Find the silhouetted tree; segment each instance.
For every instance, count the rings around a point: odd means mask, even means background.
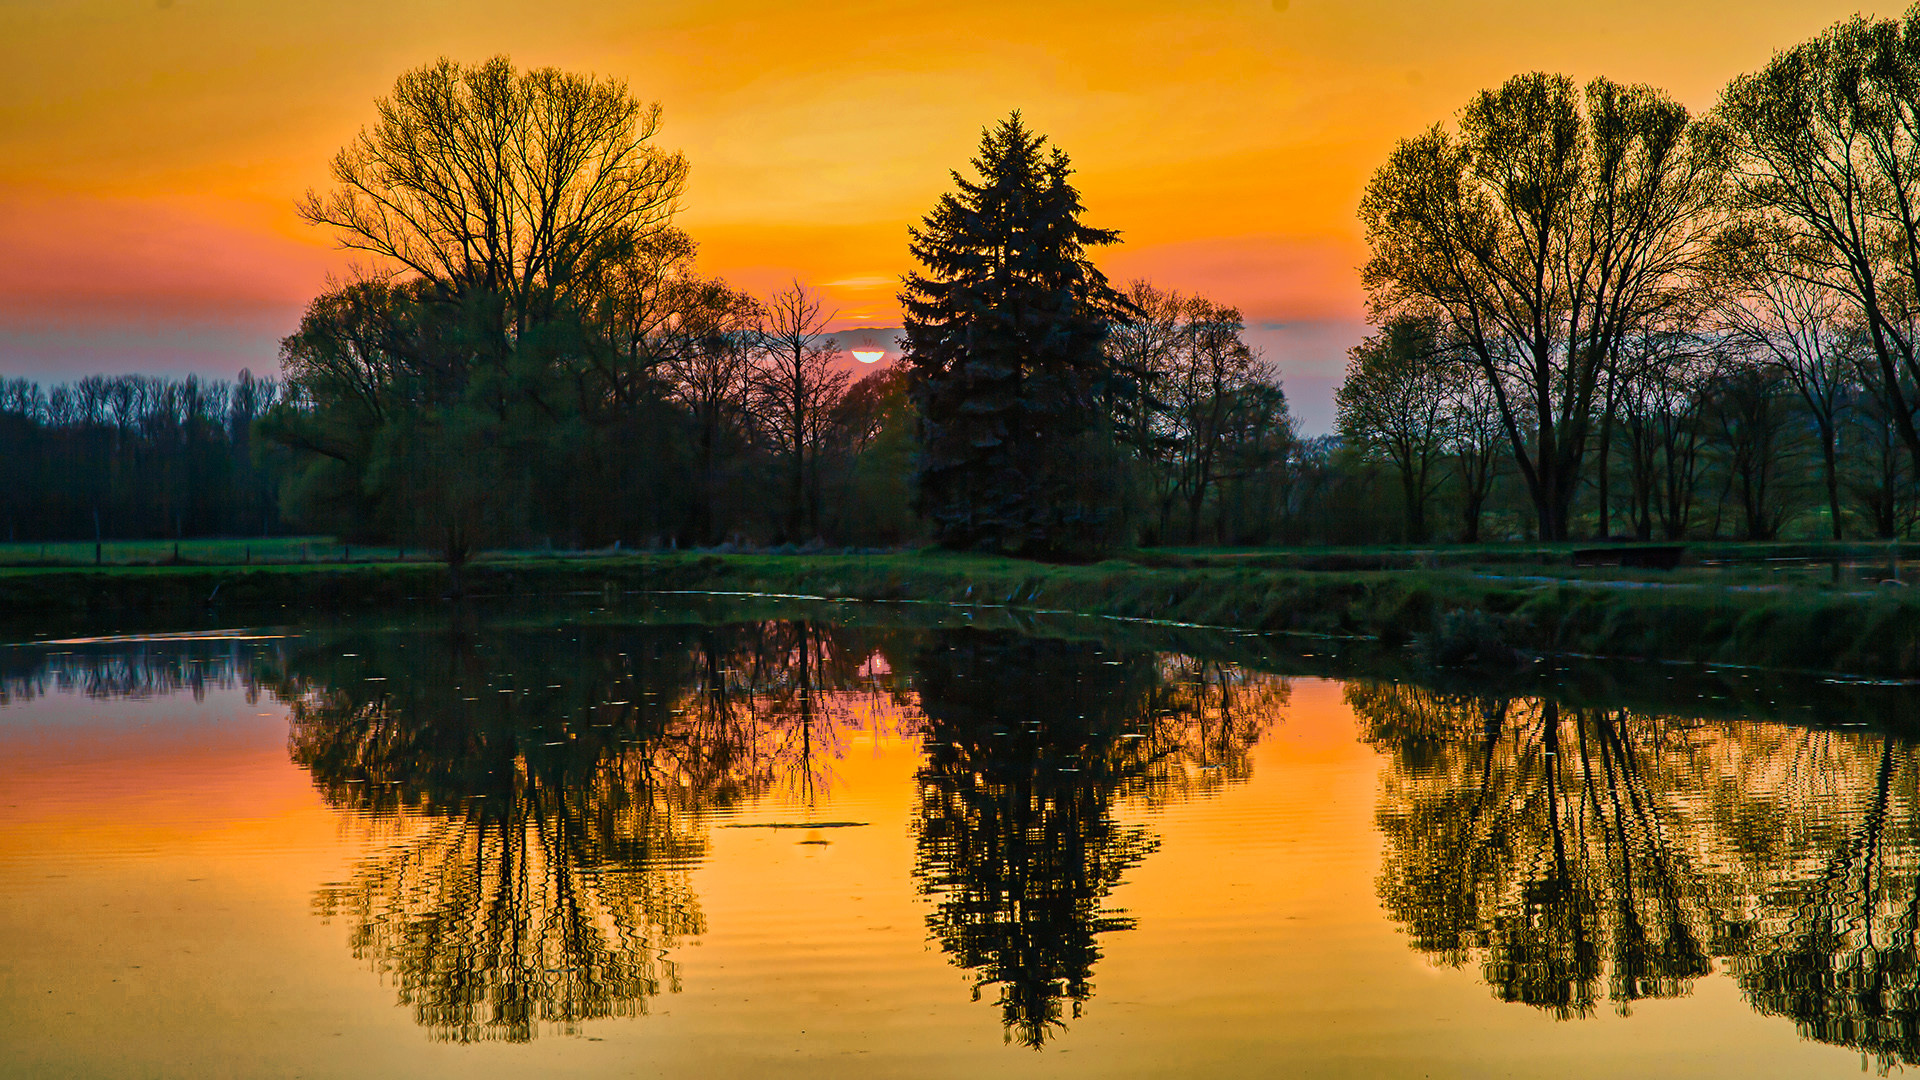
[[[330,172],[335,188],[325,195],[310,191],[299,207],[303,218],[332,230],[344,247],[371,254],[452,298],[484,297],[490,309],[488,345],[500,350],[558,314],[584,307],[595,297],[576,294],[599,283],[599,267],[665,226],[684,185],[687,162],[652,145],[661,114],[658,104],[643,105],[619,82],[547,68],[518,72],[504,56],[470,67],[445,58],[399,77],[390,96],[376,101],[377,121],[334,156]]]
[[[45,388],[27,379],[0,380],[0,539],[15,541],[259,534],[279,527],[268,464],[256,459],[252,428],[256,418],[279,399],[280,385],[242,371],[237,381],[100,375]]]
[[[785,458],[787,499],[781,539],[796,543],[818,534],[821,514],[821,461],[833,434],[834,410],[847,389],[848,373],[834,366],[839,347],[825,329],[833,316],[821,314],[820,302],[795,281],[790,289],[774,294],[764,304],[755,344],[755,365],[752,376],[756,408],[779,456]]]
[[[1406,538],[1415,544],[1428,540],[1427,506],[1442,478],[1441,465],[1447,445],[1450,407],[1448,361],[1437,339],[1437,327],[1431,319],[1398,318],[1350,351],[1345,379],[1335,395],[1342,438],[1352,447],[1384,455],[1398,474],[1406,518]]]
[[[1103,404],[1128,392],[1105,347],[1109,323],[1126,304],[1085,257],[1087,248],[1116,243],[1117,233],[1084,226],[1066,155],[1027,128],[1017,113],[984,133],[972,180],[953,174],[957,191],[945,194],[920,226],[910,229],[912,255],[926,270],[905,278],[907,353],[920,420],[919,506],[943,546],[1047,557],[1092,555],[1123,541],[1122,480]]]
[[[1771,268],[1835,293],[1862,324],[1873,363],[1869,371],[1899,439],[1920,469],[1920,435],[1913,416],[1920,403],[1911,390],[1920,379],[1920,321],[1920,174],[1914,167],[1920,136],[1920,7],[1900,19],[1854,15],[1811,40],[1781,51],[1762,69],[1730,82],[1716,110],[1731,151],[1733,204],[1746,227],[1766,240],[1750,253],[1772,257]]]
[[[1565,539],[1601,401],[1603,378],[1624,334],[1676,305],[1689,292],[1721,171],[1713,140],[1697,131],[1685,108],[1655,89],[1594,79],[1581,95],[1566,76],[1531,73],[1476,95],[1462,111],[1457,134],[1437,126],[1399,144],[1370,181],[1360,209],[1372,254],[1362,274],[1376,318],[1432,314],[1475,362],[1498,404],[1513,457],[1535,507],[1542,539]]]
[[[1844,305],[1839,294],[1777,268],[1787,260],[1778,256],[1754,258],[1753,243],[1729,244],[1720,273],[1733,285],[1733,295],[1717,308],[1733,347],[1744,351],[1749,362],[1775,371],[1797,392],[1804,416],[1815,428],[1832,539],[1841,540],[1844,530],[1839,478],[1840,412],[1847,402],[1858,364],[1853,347],[1862,344],[1845,324]]]
[[[1211,506],[1216,511],[1212,538],[1225,543],[1237,521],[1227,493],[1242,498],[1251,484],[1270,479],[1261,474],[1292,447],[1294,431],[1282,391],[1253,349],[1243,340],[1244,326],[1239,310],[1200,297],[1162,291],[1143,279],[1129,285],[1128,310],[1112,324],[1108,348],[1114,362],[1138,384],[1138,391],[1117,414],[1115,434],[1137,459],[1158,510],[1152,539],[1165,544],[1175,537],[1173,510],[1184,502],[1186,540],[1203,540],[1202,515]]]

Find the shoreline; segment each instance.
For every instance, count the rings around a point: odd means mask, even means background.
[[[1920,598],[1903,588],[1851,589],[1655,580],[1614,581],[1541,573],[1481,573],[1469,567],[1421,569],[1291,569],[1190,560],[1188,565],[1145,565],[1115,561],[1076,566],[1033,563],[997,557],[938,553],[854,555],[733,555],[679,553],[506,559],[473,563],[463,573],[470,598],[689,592],[769,594],[832,600],[913,601],[1109,617],[1197,627],[1366,639],[1397,647],[1431,633],[1450,612],[1479,612],[1506,646],[1535,653],[1627,660],[1674,661],[1791,671],[1894,677],[1920,676]],[[0,569],[0,619],[16,627],[248,610],[348,611],[445,599],[446,569],[429,563]]]

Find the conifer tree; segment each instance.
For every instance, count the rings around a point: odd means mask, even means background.
[[[916,499],[942,546],[1051,558],[1088,558],[1123,541],[1122,470],[1108,423],[1114,403],[1130,394],[1130,383],[1106,355],[1107,326],[1128,305],[1084,255],[1088,248],[1117,242],[1117,232],[1085,227],[1067,156],[1026,127],[1017,112],[983,135],[973,181],[953,173],[956,191],[945,194],[920,227],[910,229],[910,250],[926,272],[905,277],[904,304],[913,396],[922,422]]]

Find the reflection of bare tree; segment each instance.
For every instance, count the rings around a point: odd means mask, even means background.
[[[1284,698],[1284,691],[1252,689],[1239,673],[1174,662],[1179,679],[1166,684],[1153,654],[1113,654],[1090,644],[965,631],[937,634],[916,660],[916,682],[924,712],[927,759],[920,776],[917,874],[935,902],[929,929],[954,962],[973,973],[975,998],[994,986],[1008,1040],[1039,1048],[1089,999],[1099,935],[1132,927],[1132,919],[1105,901],[1123,874],[1158,846],[1146,829],[1114,821],[1115,797],[1133,791],[1156,803],[1216,783],[1212,775],[1244,776],[1246,752],[1273,716],[1253,706]]]
[[[921,772],[918,875],[937,903],[929,926],[958,963],[997,991],[1010,1038],[1038,1047],[1089,999],[1100,934],[1133,925],[1107,898],[1124,873],[1157,844],[1146,828],[1116,820],[1116,806],[1157,809],[1248,777],[1251,748],[1287,700],[1287,683],[1212,660],[1001,633],[906,634],[801,621],[653,627],[483,627],[464,615],[443,633],[368,628],[313,632],[251,665],[238,645],[115,651],[95,661],[40,658],[22,687],[40,693],[56,679],[118,693],[189,689],[210,679],[258,679],[290,708],[289,752],[331,805],[350,812],[373,842],[345,879],[317,890],[315,912],[346,924],[354,955],[389,980],[416,1020],[438,1040],[525,1040],[602,1018],[643,1014],[656,995],[677,989],[676,943],[706,929],[689,874],[706,854],[706,814],[767,794],[810,805],[835,785],[835,762],[864,734],[924,730],[929,759]]]
[[[1158,674],[1132,732],[1122,738],[1144,738],[1150,741],[1142,749],[1152,766],[1129,778],[1123,794],[1144,798],[1150,806],[1167,806],[1212,793],[1224,785],[1248,780],[1252,772],[1251,749],[1278,717],[1290,698],[1291,685],[1283,678],[1257,673],[1231,664],[1180,654],[1162,654],[1158,659]]]
[[[574,1032],[583,1021],[644,1013],[648,998],[679,987],[676,967],[665,955],[681,936],[703,933],[704,924],[686,875],[705,847],[664,793],[633,786],[631,776],[597,777],[586,786],[555,785],[522,757],[494,789],[466,802],[463,814],[431,820],[390,849],[362,861],[347,882],[320,889],[314,908],[324,916],[349,920],[354,954],[393,979],[401,999],[436,1039],[465,1042],[487,1039],[527,1041],[545,1024]],[[626,772],[611,762],[608,773]]]
[[[244,687],[251,702],[257,694],[256,668],[278,652],[281,639],[228,631],[199,635],[166,635],[142,639],[90,639],[84,642],[41,643],[0,647],[0,705],[32,700],[56,692],[79,693],[91,698],[145,698],[186,692],[200,701],[208,689]]]
[[[1804,1036],[1872,1053],[1882,1066],[1920,1063],[1920,769],[1911,746],[1878,733],[1822,730],[1756,721],[1707,721],[1563,708],[1551,701],[1474,700],[1402,686],[1354,684],[1348,694],[1371,742],[1389,754],[1379,819],[1389,847],[1379,886],[1383,901],[1420,949],[1449,964],[1477,963],[1495,993],[1566,1016],[1583,1015],[1603,996],[1623,1009],[1636,998],[1681,993],[1720,956],[1755,1009],[1793,1019]]]
[[[1562,710],[1557,703],[1488,701],[1445,697],[1411,687],[1353,684],[1347,693],[1373,742],[1394,753],[1378,820],[1390,848],[1379,886],[1387,909],[1407,927],[1416,947],[1456,966],[1477,959],[1484,979],[1504,999],[1537,1006],[1563,1018],[1589,1014],[1603,997],[1624,1013],[1635,999],[1680,995],[1711,966],[1702,938],[1709,924],[1703,891],[1680,834],[1684,825],[1656,777],[1668,728],[1661,722],[1603,710]]]
[[[1888,738],[1836,732],[1803,731],[1792,737],[1745,748],[1723,786],[1738,790],[1765,842],[1740,869],[1752,899],[1729,912],[1727,935],[1732,971],[1750,1002],[1762,1012],[1792,1018],[1804,1037],[1857,1048],[1875,1057],[1884,1070],[1896,1063],[1920,1065],[1920,770],[1911,748]]]
[[[317,652],[297,658],[283,691],[292,704],[291,752],[334,805],[376,814],[402,812],[399,837],[360,862],[347,881],[320,889],[316,911],[349,922],[354,953],[393,980],[403,1003],[436,1039],[525,1041],[547,1025],[574,1031],[583,1021],[644,1012],[647,999],[678,984],[666,952],[678,938],[704,929],[686,874],[705,850],[693,801],[670,773],[663,777],[651,738],[665,711],[643,687],[681,682],[674,655],[643,639],[621,642],[589,662],[553,642],[416,636],[405,641],[410,654],[357,642],[358,663]]]
[[[873,692],[870,642],[805,624],[749,624],[718,628],[649,628],[591,635],[463,633],[310,648],[277,688],[293,707],[291,751],[332,803],[393,822],[393,840],[358,864],[348,881],[321,889],[315,910],[350,923],[354,953],[391,979],[419,1022],[440,1040],[524,1040],[549,1026],[571,1031],[587,1020],[644,1013],[651,997],[679,986],[669,952],[681,937],[705,931],[688,873],[705,854],[704,813],[821,769],[841,739],[836,726],[858,692]]]
[[[876,723],[896,723],[911,710],[910,700],[895,686],[873,636],[813,621],[738,624],[699,630],[692,641],[691,665],[695,674],[675,701],[675,718],[667,733],[667,743],[691,785],[707,790],[726,789],[733,798],[777,791],[810,804],[834,784],[832,762],[843,754],[849,733]]]

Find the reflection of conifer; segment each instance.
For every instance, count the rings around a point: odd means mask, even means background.
[[[956,962],[974,974],[976,999],[984,986],[995,986],[1008,1038],[1038,1048],[1063,1022],[1069,1001],[1075,1017],[1089,996],[1099,934],[1131,927],[1132,921],[1103,902],[1122,874],[1156,846],[1144,829],[1119,825],[1110,816],[1113,797],[1149,760],[1142,739],[1127,739],[1156,674],[1149,658],[1133,657],[1111,667],[1091,645],[959,631],[941,635],[917,660],[917,681],[926,718],[927,762],[921,774],[917,873],[936,902],[929,929]]]

